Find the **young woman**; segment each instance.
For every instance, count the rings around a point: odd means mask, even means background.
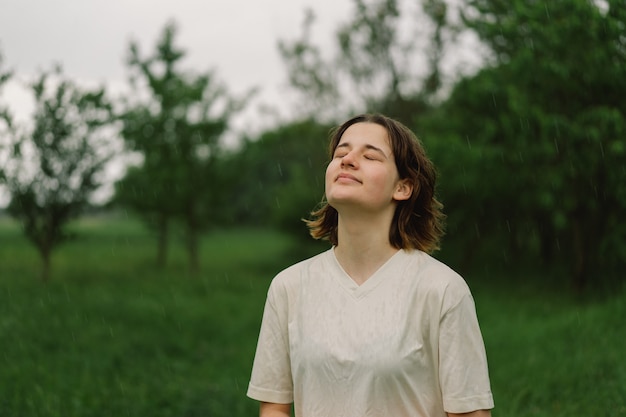
[[[443,231],[441,205],[435,198],[435,170],[415,135],[399,122],[381,115],[360,115],[349,120],[334,131],[330,144],[331,160],[326,170],[325,200],[307,223],[314,238],[330,240],[332,249],[287,268],[274,278],[269,290],[248,392],[248,396],[261,402],[261,417],[291,416],[292,405],[297,417],[401,417],[489,416],[493,403],[489,381],[486,356],[471,294],[464,279],[428,254],[437,249]]]

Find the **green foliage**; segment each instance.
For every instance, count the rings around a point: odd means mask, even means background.
[[[302,26],[302,32],[299,39],[291,41],[280,40],[278,44],[279,51],[288,69],[288,78],[291,86],[303,96],[302,102],[305,107],[305,113],[316,113],[320,108],[334,111],[337,107],[340,96],[338,82],[333,73],[333,67],[326,62],[319,47],[311,42],[311,36],[315,15],[311,9],[307,9]]]
[[[375,3],[367,4],[362,0],[355,0],[355,6],[356,12],[353,20],[340,27],[337,37],[342,54],[341,62],[355,83],[370,86],[370,91],[364,92],[365,103],[368,108],[380,98],[373,87],[381,83],[384,93],[390,95],[400,95],[400,84],[407,76],[401,72],[407,68],[398,68],[397,55],[404,56],[411,51],[413,44],[402,45],[399,36],[399,23],[400,14],[397,0],[386,0]]]
[[[479,0],[470,2],[464,20],[494,52],[491,64],[476,75],[457,84],[449,100],[439,108],[424,129],[444,143],[432,145],[443,176],[444,199],[448,207],[460,207],[450,218],[457,218],[459,224],[454,231],[467,236],[476,234],[470,226],[473,218],[482,240],[491,235],[503,240],[512,256],[524,255],[529,259],[541,259],[545,264],[570,263],[572,286],[581,291],[601,267],[606,275],[615,275],[617,265],[626,259],[625,229],[619,215],[625,211],[626,157],[621,145],[626,134],[626,107],[623,97],[626,92],[626,79],[622,76],[626,58],[623,40],[626,35],[626,14],[618,2],[607,2],[609,7],[605,13],[590,1],[546,2]],[[449,153],[446,149],[464,149],[463,155]],[[466,239],[476,246],[476,239]]]
[[[327,149],[330,126],[308,119],[286,124],[265,132],[257,138],[245,141],[241,149],[222,162],[220,170],[228,178],[227,183],[231,191],[228,204],[230,215],[225,224],[238,226],[245,225],[260,225],[269,226],[288,234],[297,240],[298,244],[293,246],[291,255],[301,258],[321,250],[327,246],[327,242],[317,242],[312,240],[302,219],[308,218],[310,213],[321,201],[324,191],[324,172],[328,157]]]
[[[54,72],[44,73],[30,86],[35,99],[35,108],[32,129],[20,129],[10,123],[5,144],[7,152],[6,162],[2,168],[2,176],[12,197],[7,211],[21,222],[26,236],[37,249],[43,261],[42,279],[47,280],[49,273],[49,258],[52,251],[67,238],[64,228],[68,221],[79,214],[88,206],[91,195],[101,184],[104,168],[114,154],[111,133],[107,128],[111,118],[111,108],[102,89],[94,91],[83,90],[64,77],[58,67]]]
[[[142,165],[131,170],[124,180],[118,185],[117,201],[133,210],[158,229],[161,244],[158,258],[161,264],[165,263],[165,247],[169,222],[173,219],[179,220],[186,228],[191,270],[198,268],[197,249],[198,233],[216,224],[221,183],[218,172],[214,167],[220,154],[220,140],[227,129],[230,118],[242,106],[242,102],[232,98],[213,73],[191,74],[180,69],[180,63],[186,53],[174,44],[176,29],[175,24],[168,24],[164,30],[152,56],[142,57],[137,44],[131,42],[128,63],[134,88],[133,95],[125,100],[125,109],[120,117],[123,123],[122,133],[130,150],[140,153],[143,157]],[[131,98],[146,96],[145,100]]]
[[[58,278],[45,287],[28,278],[38,273],[31,261],[34,252],[15,224],[0,216],[0,384],[4,389],[0,401],[0,414],[5,417],[32,416],[59,417],[142,416],[167,417],[218,416],[248,416],[258,414],[258,405],[245,397],[267,288],[273,275],[297,259],[287,255],[295,242],[284,235],[265,230],[243,229],[216,232],[202,241],[202,274],[195,280],[185,275],[185,249],[175,245],[172,249],[172,262],[164,269],[153,268],[151,258],[152,236],[138,221],[114,218],[85,218],[70,225],[77,238],[54,252]],[[536,277],[513,274],[466,274],[475,297],[488,355],[496,407],[493,414],[514,417],[562,417],[574,415],[626,416],[626,365],[622,359],[626,293],[620,291],[608,299],[582,302],[567,296],[558,288],[534,284],[543,280],[544,275],[535,271]]]
[[[279,49],[287,68],[291,85],[303,98],[301,106],[306,115],[326,120],[351,117],[353,113],[368,112],[381,112],[409,124],[432,104],[433,98],[441,89],[440,64],[444,42],[442,33],[447,30],[445,2],[438,0],[427,0],[415,19],[406,10],[404,15],[398,0],[380,0],[372,1],[354,0],[354,10],[350,20],[340,25],[336,35],[337,49],[336,56],[324,57],[320,48],[310,40],[315,16],[311,10],[307,11],[299,40],[279,41]],[[425,57],[426,62],[426,73],[417,70],[416,62]],[[410,35],[404,35],[408,26]],[[419,39],[412,33],[419,33]]]
[[[301,219],[306,218],[320,201],[324,192],[324,170],[328,160],[327,147],[330,127],[308,120],[288,124],[262,134],[259,138],[246,142],[242,148],[224,168],[230,167],[235,178],[232,188],[236,191],[231,199],[233,219],[238,223],[271,225],[305,239],[309,239],[307,230]]]

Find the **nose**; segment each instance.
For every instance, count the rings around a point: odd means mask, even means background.
[[[356,166],[356,159],[354,153],[351,151],[344,155],[341,159],[341,166],[342,168],[347,167],[355,168]]]

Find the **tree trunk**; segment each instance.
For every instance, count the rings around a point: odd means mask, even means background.
[[[556,238],[556,232],[547,214],[543,213],[540,215],[535,215],[535,222],[539,236],[540,244],[540,254],[541,260],[544,266],[552,265],[554,258],[554,253]]]
[[[192,207],[190,208],[187,214],[187,245],[189,264],[189,271],[192,276],[196,276],[199,271],[199,240],[197,222],[196,218],[196,214]]]
[[[189,266],[191,275],[195,276],[198,275],[200,267],[199,266],[198,241],[198,233],[195,228],[189,230],[188,235]]]
[[[573,222],[572,236],[573,252],[574,257],[573,262],[572,288],[576,293],[581,294],[583,293],[587,284],[587,260],[583,233],[583,229],[580,218],[576,218]]]
[[[168,248],[169,238],[169,225],[168,216],[163,213],[159,214],[157,229],[158,236],[157,249],[157,266],[160,268],[164,268],[167,263]]]
[[[601,276],[592,276],[590,272],[600,268],[600,258],[599,249],[604,238],[607,228],[607,209],[580,209],[575,212],[573,224],[573,237],[572,241],[574,258],[572,284],[575,291],[580,294],[587,290],[590,284],[594,286],[594,289],[600,288],[603,284]],[[593,278],[593,282],[589,282],[590,278]]]
[[[46,284],[49,282],[51,265],[51,260],[50,262],[51,254],[51,250],[48,248],[42,248],[40,252],[42,262],[41,279],[44,284]]]

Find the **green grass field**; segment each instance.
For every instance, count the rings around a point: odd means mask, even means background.
[[[144,417],[257,416],[257,405],[245,396],[266,291],[273,274],[294,261],[292,241],[276,232],[257,230],[220,231],[207,236],[202,243],[202,273],[196,277],[187,275],[185,255],[177,245],[173,247],[168,268],[161,272],[154,267],[154,241],[139,223],[123,219],[92,218],[79,221],[71,228],[78,236],[54,254],[51,283],[44,285],[39,281],[39,260],[14,223],[0,217],[0,417],[140,416]],[[507,277],[502,276],[499,285],[489,285],[479,276],[470,276],[487,348],[496,407],[493,416],[626,416],[626,296],[623,291],[606,300],[583,302],[560,292],[516,283],[506,286]]]

